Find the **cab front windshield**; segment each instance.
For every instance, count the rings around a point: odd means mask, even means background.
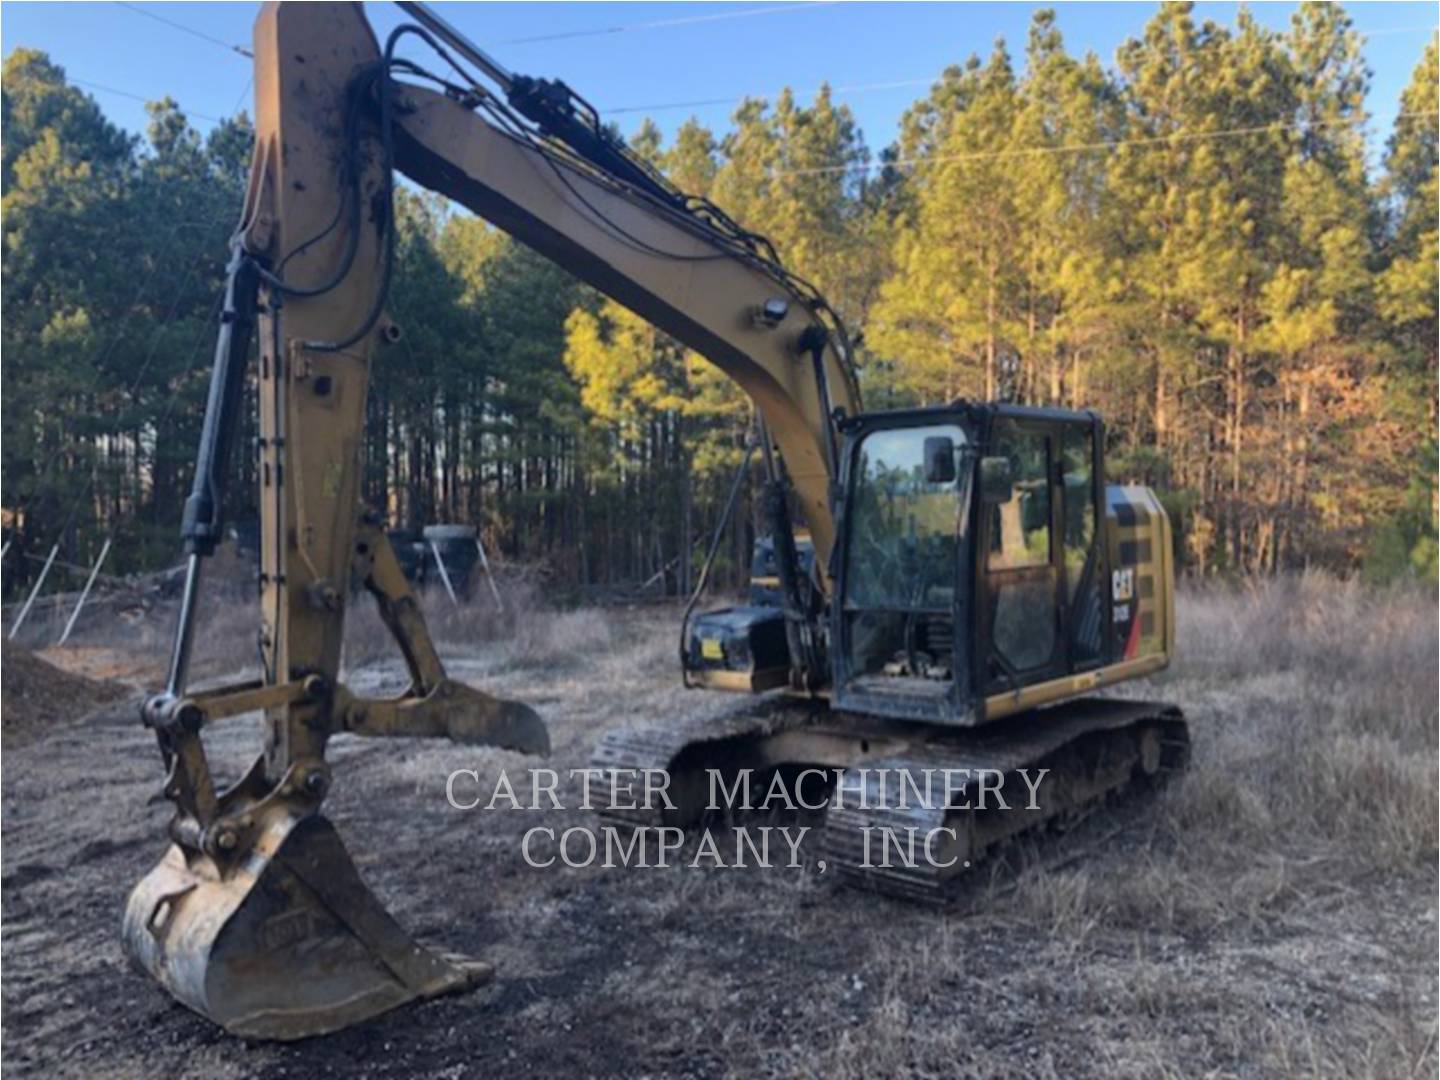
[[[947,424],[874,431],[863,439],[854,462],[846,582],[846,607],[864,610],[950,611],[954,595],[958,518],[968,480],[963,429]],[[926,479],[926,439],[948,438],[954,455],[953,468],[946,470],[954,479]]]

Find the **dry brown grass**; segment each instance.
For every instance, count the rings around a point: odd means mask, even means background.
[[[627,632],[622,612],[595,608],[557,609],[547,604],[532,588],[514,584],[505,590],[505,608],[498,610],[488,593],[477,592],[473,601],[456,606],[440,589],[426,589],[419,597],[430,633],[440,648],[450,654],[481,661],[501,672],[546,667],[558,670],[588,665],[615,645],[632,641],[636,635]],[[354,668],[387,660],[395,655],[394,645],[369,596],[356,595],[347,611],[346,640],[346,664]]]
[[[901,963],[868,1018],[814,1063],[787,1062],[807,1075],[1150,1076],[1225,1075],[1395,1077],[1435,1073],[1435,872],[1437,856],[1437,618],[1434,597],[1420,592],[1385,592],[1310,574],[1240,589],[1192,588],[1181,598],[1180,660],[1165,676],[1126,692],[1181,703],[1191,722],[1195,756],[1188,774],[1118,830],[1098,823],[1088,830],[1095,848],[1079,861],[1055,840],[1011,854],[1018,873],[995,872],[968,917],[1031,933],[1044,945],[1008,989],[1024,1002],[1042,1001],[1052,1037],[1016,1059],[1012,1043],[994,1054],[917,1004],[967,967],[940,939],[944,928],[908,948],[926,959],[919,979]],[[1085,1034],[1085,1056],[1065,1037],[1066,1032]]]
[[[642,1017],[651,1055],[693,1052],[698,1030],[725,1048],[696,1075],[865,1076],[1414,1076],[1435,1065],[1435,870],[1437,854],[1437,619],[1433,597],[1415,591],[1382,591],[1311,574],[1243,587],[1191,587],[1181,596],[1178,663],[1161,677],[1122,692],[1181,704],[1190,719],[1195,752],[1188,775],[1149,801],[1088,822],[1076,834],[1020,846],[990,866],[959,912],[938,916],[863,897],[808,874],[660,872],[620,881],[584,870],[572,874],[574,887],[606,893],[606,921],[680,938],[660,952],[613,967],[596,991]],[[548,709],[558,745],[582,751],[609,726],[713,707],[714,697],[676,689],[673,612],[528,611],[503,623],[484,611],[451,615],[430,599],[431,618],[447,655],[463,655],[467,677],[496,677],[564,707]],[[698,950],[762,968],[819,961],[826,975],[819,990],[733,974],[694,977]],[[533,900],[563,941],[573,917],[548,881]]]
[[[1298,870],[1342,862],[1349,872],[1405,871],[1434,866],[1437,846],[1437,624],[1435,598],[1419,591],[1375,591],[1315,573],[1234,592],[1215,590],[1189,593],[1182,608],[1180,662],[1155,688],[1191,711],[1197,753],[1190,775],[1164,807],[1176,837],[1201,838],[1216,866],[1233,865],[1245,852],[1266,853]]]
[[[594,821],[579,809],[485,815],[452,811],[444,801],[444,776],[457,766],[518,777],[531,762],[494,750],[425,741],[335,741],[337,785],[329,808],[368,877],[406,926],[446,947],[485,955],[501,972],[491,991],[400,1011],[357,1032],[288,1047],[233,1044],[115,964],[66,983],[63,973],[113,948],[114,903],[161,832],[161,816],[119,815],[88,798],[98,767],[77,746],[24,748],[6,769],[7,910],[7,1067],[28,1060],[36,1074],[303,1076],[330,1070],[360,1075],[948,1077],[1418,1077],[1436,1072],[1437,615],[1431,595],[1377,591],[1315,575],[1242,588],[1187,588],[1180,599],[1180,659],[1163,677],[1123,692],[1182,705],[1190,720],[1195,753],[1189,774],[1150,798],[1127,801],[1063,834],[1018,846],[982,867],[956,910],[939,913],[850,891],[811,871],[529,870],[519,856],[519,834],[536,823],[561,829]],[[552,610],[518,602],[502,617],[482,597],[458,614],[433,593],[425,602],[442,652],[456,677],[537,706],[553,732],[553,769],[582,767],[605,730],[738,707],[737,699],[679,688],[675,610]],[[130,719],[98,730],[107,774],[122,768],[125,805],[141,806],[154,788],[153,742]],[[354,607],[347,661],[353,678],[395,682],[402,668],[366,599]],[[252,648],[254,623],[212,625],[204,653],[215,660]],[[218,736],[216,759],[239,768],[253,751],[253,731]],[[37,862],[74,867],[63,876],[20,873]],[[114,851],[81,859],[102,827]],[[97,1040],[71,1052],[73,1030]]]

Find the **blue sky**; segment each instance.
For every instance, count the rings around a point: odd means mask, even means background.
[[[827,79],[853,111],[873,152],[893,140],[899,115],[946,65],[989,50],[998,35],[1019,55],[1033,3],[817,3],[802,6],[786,0],[740,0],[721,3],[523,3],[439,4],[444,16],[517,72],[562,78],[604,111],[668,103],[722,100],[726,103],[650,111],[667,133],[693,114],[714,128],[723,128],[736,99],[746,94],[769,95],[787,85],[809,92]],[[223,43],[248,44],[255,3],[19,3],[0,4],[0,46],[6,54],[19,45],[44,49],[93,95],[116,124],[143,131],[143,101],[171,93],[201,129],[249,102],[250,62]],[[1349,5],[1356,28],[1367,35],[1366,57],[1373,74],[1369,110],[1374,117],[1372,146],[1383,146],[1399,96],[1439,19],[1434,2],[1380,2]],[[1071,53],[1096,52],[1110,67],[1118,44],[1139,33],[1156,8],[1150,3],[1057,3],[1059,24]],[[1251,7],[1263,24],[1286,27],[1295,5],[1262,3]],[[373,3],[366,10],[381,35],[403,17],[392,4]],[[1239,5],[1201,2],[1196,16],[1229,24]],[[627,133],[637,126],[644,112],[611,113]],[[156,20],[153,14],[182,24],[214,42]],[[513,39],[574,33],[582,35],[527,42]]]

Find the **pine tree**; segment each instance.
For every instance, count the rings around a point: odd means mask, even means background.
[[[1347,347],[1363,331],[1364,315],[1372,296],[1368,267],[1370,196],[1364,158],[1363,104],[1368,78],[1360,53],[1360,40],[1342,9],[1334,5],[1307,5],[1296,12],[1286,44],[1295,112],[1283,176],[1276,188],[1280,201],[1269,216],[1275,234],[1273,270],[1263,289],[1261,312],[1266,322],[1258,338],[1271,355],[1270,422],[1262,429],[1270,438],[1267,473],[1273,477],[1269,512],[1275,539],[1266,566],[1273,570],[1297,544],[1312,550],[1324,533],[1335,539],[1344,528],[1354,529],[1366,510],[1359,487],[1349,483],[1351,498],[1336,498],[1335,486],[1343,473],[1358,480],[1344,464],[1367,457],[1361,438],[1346,438],[1335,421],[1367,388],[1364,383],[1379,372],[1365,370],[1370,351]],[[1333,460],[1316,488],[1315,454],[1324,448]],[[1378,443],[1378,428],[1370,427],[1371,451]]]
[[[1009,53],[999,41],[989,61],[983,66],[973,58],[948,93],[931,95],[964,106],[949,113],[943,134],[934,130],[933,150],[917,158],[913,167],[914,208],[900,227],[893,255],[895,271],[881,289],[869,336],[875,347],[896,359],[896,378],[920,401],[935,403],[961,396],[991,398],[1016,394],[1019,344],[1023,336],[1021,267],[1015,256],[1021,232],[1020,211],[1011,179],[1013,139],[1019,102]]]
[[[1025,278],[1021,309],[1024,322],[1022,378],[1017,394],[1023,401],[1084,406],[1084,371],[1091,356],[1108,343],[1118,273],[1104,234],[1110,223],[1105,186],[1106,143],[1123,123],[1111,84],[1094,55],[1078,61],[1067,55],[1052,10],[1040,10],[1032,19],[1013,138],[1017,152],[1005,160],[1011,170],[1021,237],[1020,252]]]
[[[65,84],[64,72],[41,53],[20,49],[4,65],[4,347],[5,473],[12,505],[22,509],[18,547],[47,546],[62,532],[70,561],[83,561],[113,523],[125,521],[127,535],[112,557],[111,570],[125,570],[173,554],[173,535],[198,427],[193,408],[204,399],[202,336],[214,333],[210,311],[221,282],[227,237],[244,184],[233,162],[248,155],[248,127],[242,122],[220,125],[211,141],[202,143],[173,101],[151,105],[150,141],[143,146],[105,121],[94,100]],[[6,576],[12,584],[25,578],[24,571]]]
[[[1380,312],[1393,326],[1417,330],[1421,339],[1417,344],[1428,343],[1432,378],[1435,360],[1433,328],[1437,315],[1437,251],[1436,206],[1440,199],[1440,186],[1437,182],[1437,86],[1440,82],[1440,51],[1433,37],[1401,98],[1394,131],[1387,148],[1385,194],[1390,201],[1391,223],[1387,246],[1390,263],[1381,279]]]
[[[811,107],[799,106],[789,89],[780,94],[773,108],[752,99],[742,104],[733,116],[734,130],[721,141],[722,164],[714,181],[714,200],[745,227],[765,236],[774,244],[787,268],[818,286],[848,323],[862,324],[867,300],[873,290],[860,255],[863,236],[861,185],[868,154],[848,107],[835,105],[828,87],[822,87]]]
[[[1436,573],[1437,43],[1432,39],[1404,95],[1380,176],[1366,168],[1363,106],[1368,83],[1359,37],[1338,5],[1301,5],[1284,34],[1265,30],[1243,8],[1225,28],[1167,3],[1107,69],[1098,58],[1069,56],[1052,11],[1034,13],[1020,75],[1005,48],[952,65],[907,112],[875,175],[853,116],[829,94],[743,102],[723,133],[688,120],[668,146],[648,120],[630,138],[631,148],[698,200],[708,199],[774,242],[787,265],[825,292],[858,334],[863,392],[870,409],[984,396],[1097,408],[1108,419],[1112,479],[1152,483],[1172,510],[1187,567],[1199,572],[1271,572],[1315,561],[1383,576]],[[364,491],[402,524],[454,518],[486,526],[491,544],[584,583],[666,574],[681,587],[723,500],[750,427],[749,400],[713,367],[480,220],[404,191],[399,198],[399,266],[388,309],[405,336],[375,356]],[[73,561],[119,527],[113,570],[168,562],[203,408],[214,306],[254,136],[243,116],[199,136],[176,101],[155,102],[145,137],[126,136],[42,54],[21,49],[6,58],[3,76],[3,465],[19,553],[45,550],[64,526]],[[238,453],[231,519],[253,513],[253,455]],[[748,558],[747,515],[740,513],[727,555],[737,570]],[[31,561],[10,556],[6,588],[22,587]]]
[[[1440,512],[1440,491],[1437,487],[1437,265],[1440,261],[1437,241],[1440,188],[1436,171],[1440,137],[1437,133],[1437,87],[1440,83],[1440,51],[1433,36],[1399,103],[1399,113],[1387,150],[1383,188],[1388,210],[1383,253],[1388,263],[1378,279],[1378,311],[1398,349],[1393,406],[1409,424],[1410,474],[1401,505],[1373,536],[1370,564],[1380,576],[1390,576],[1401,566],[1433,582],[1440,571],[1440,543],[1437,539],[1437,516]]]

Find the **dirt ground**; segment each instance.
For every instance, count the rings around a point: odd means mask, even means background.
[[[0,729],[3,733],[3,745],[8,748],[42,737],[51,726],[78,716],[88,715],[102,705],[127,696],[127,687],[102,677],[87,677],[54,666],[27,650],[4,641],[0,668],[5,675],[0,684]]]
[[[1127,693],[1181,703],[1191,721],[1195,757],[1187,777],[1147,800],[1131,800],[1067,833],[1020,845],[980,869],[954,912],[929,911],[847,890],[811,870],[529,869],[519,851],[525,828],[588,823],[583,810],[459,812],[445,802],[445,779],[454,768],[518,775],[529,762],[504,752],[425,742],[336,740],[331,755],[338,781],[326,806],[371,885],[421,940],[494,962],[499,976],[481,991],[400,1010],[354,1031],[289,1046],[226,1038],[126,966],[117,935],[126,892],[162,853],[166,807],[153,800],[162,776],[153,740],[138,723],[134,699],[59,721],[4,748],[3,781],[3,1064],[11,1075],[111,1077],[687,1076],[1429,1076],[1437,1069],[1436,612],[1433,595],[1376,594],[1319,577],[1239,592],[1193,590],[1182,599],[1181,661],[1166,675]],[[674,657],[675,611],[540,613],[499,634],[479,615],[440,626],[453,675],[538,707],[551,727],[555,769],[582,767],[605,729],[736,708],[734,699],[679,689]],[[137,687],[156,677],[155,633],[133,654],[121,642],[50,658]],[[400,690],[399,672],[365,631],[351,645],[352,681],[369,690]],[[259,746],[254,723],[242,719],[217,728],[208,745],[219,770],[234,776]],[[209,643],[208,675],[244,666],[230,644],[249,637],[222,630]]]

